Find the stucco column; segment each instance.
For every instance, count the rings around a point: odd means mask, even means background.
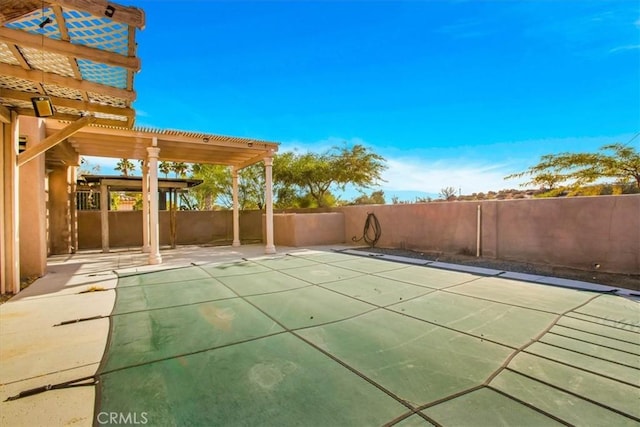
[[[272,167],[273,161],[272,157],[264,157],[265,171],[265,185],[266,219],[265,223],[266,233],[266,237],[265,254],[272,254],[276,253],[276,249],[274,243],[273,216],[273,199],[272,176]]]
[[[238,170],[236,167],[232,167],[232,177],[233,199],[233,240],[232,247],[238,247],[241,245],[239,235],[239,212],[238,189]]]
[[[150,252],[149,237],[149,172],[148,161],[144,160],[142,168],[142,197],[143,201],[142,206],[142,233],[143,237],[142,242],[142,252],[146,253]]]
[[[102,183],[100,186],[100,200],[101,222],[101,232],[102,252],[106,253],[109,252],[109,229],[108,216],[109,200],[108,187]]]
[[[160,149],[155,146],[151,147],[147,147],[148,157],[149,181],[149,197],[150,201],[149,212],[149,233],[150,241],[149,264],[161,264],[162,260],[159,249],[159,220],[158,181],[158,157]],[[154,145],[157,144],[157,140],[154,136]]]
[[[19,188],[19,169],[17,164],[19,129],[17,116],[16,112],[11,112],[11,122],[2,125],[2,151],[0,155],[2,179],[1,183],[2,187],[2,217],[0,221],[2,228],[2,234],[0,238],[2,242],[0,250],[2,259],[0,266],[0,293],[19,293],[20,287],[19,214],[19,204],[18,200]]]
[[[19,166],[20,170],[19,177],[19,190],[18,201],[19,205],[20,263],[20,277],[41,277],[46,273],[47,263],[47,215],[45,153],[41,153]],[[27,148],[37,148],[46,137],[45,124],[44,119],[26,116],[18,116],[20,136],[27,136]]]

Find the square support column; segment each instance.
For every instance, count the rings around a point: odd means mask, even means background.
[[[153,137],[153,147],[147,147],[148,157],[149,179],[149,197],[150,201],[149,214],[149,233],[150,241],[149,264],[153,265],[162,263],[162,260],[159,249],[159,214],[158,210],[159,206],[158,195],[158,158],[160,150],[157,146],[157,138]]]
[[[46,138],[45,124],[44,119],[26,116],[18,116],[19,134],[27,137],[27,150],[31,151],[28,160],[21,164],[20,159],[27,151],[18,155],[18,165],[20,169],[20,178],[18,199],[19,203],[20,265],[20,278],[32,278],[41,277],[46,273],[48,248],[47,241],[47,174],[45,166],[45,152],[40,152]]]
[[[264,157],[265,171],[265,184],[266,218],[265,225],[266,237],[265,254],[272,254],[276,253],[276,249],[274,243],[273,214],[273,202],[272,169],[273,161],[272,157]]]
[[[1,193],[2,217],[0,221],[2,228],[0,238],[2,240],[0,249],[2,260],[0,264],[0,294],[9,293],[17,294],[20,290],[20,261],[19,238],[19,203],[18,199],[19,189],[19,169],[17,165],[19,130],[17,115],[15,112],[11,112],[11,122],[2,124],[2,151],[0,155],[2,180],[1,181],[2,189]]]
[[[232,247],[239,247],[241,244],[239,236],[239,212],[238,189],[238,170],[236,167],[232,167],[232,177],[233,199],[233,240]]]

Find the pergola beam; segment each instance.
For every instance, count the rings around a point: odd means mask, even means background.
[[[0,121],[4,123],[11,123],[11,111],[6,107],[2,105],[0,105]]]
[[[67,140],[61,142],[46,153],[46,160],[61,161],[68,165],[79,166],[81,161],[79,153],[75,150]]]
[[[144,11],[135,7],[125,6],[109,2],[105,0],[54,0],[47,3],[56,4],[69,9],[73,9],[86,12],[98,17],[106,16],[115,21],[136,27],[136,28],[143,29],[145,25],[145,18]]]
[[[81,111],[85,111],[95,113],[99,113],[115,115],[120,115],[126,117],[131,117],[135,116],[135,112],[133,109],[124,107],[116,107],[94,103],[52,96],[48,96],[56,107],[61,107],[72,108]],[[5,98],[23,101],[30,102],[33,95],[26,92],[0,88],[0,97]]]
[[[42,5],[41,2],[20,0],[18,1],[12,1],[2,0],[2,8],[0,8],[0,25],[4,25],[5,23],[13,21],[22,17],[36,10],[40,9]]]
[[[70,77],[62,76],[58,74],[33,70],[26,70],[18,66],[4,63],[0,63],[0,74],[16,78],[27,80],[36,83],[41,83],[55,85],[62,87],[66,87],[82,91],[92,92],[114,97],[119,98],[125,101],[135,101],[137,92],[124,89],[121,89],[110,86],[92,82],[85,80],[80,81]]]
[[[57,40],[35,34],[31,34],[24,31],[16,30],[4,27],[0,27],[0,41],[7,43],[46,51],[46,52],[90,60],[103,64],[120,67],[136,71],[140,70],[140,62],[139,58],[126,56],[116,53],[77,44],[73,44],[69,41]]]
[[[121,120],[96,118],[93,124],[99,125],[110,126],[115,126],[120,127],[124,126],[128,122]],[[65,121],[72,122],[77,120],[82,116],[78,115],[57,113],[48,119]],[[14,110],[20,115],[29,116],[35,116],[34,109],[18,108]]]
[[[261,153],[247,160],[240,163],[240,164],[236,165],[237,169],[240,170],[254,164],[264,160],[264,153]]]
[[[85,116],[68,125],[68,126],[52,135],[42,140],[39,144],[32,148],[28,148],[22,153],[18,154],[18,166],[22,165],[38,156],[80,130],[83,127],[95,121],[95,117],[91,116]]]

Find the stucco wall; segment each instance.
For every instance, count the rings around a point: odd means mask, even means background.
[[[340,243],[344,242],[344,214],[341,212],[330,212],[328,213],[283,213],[274,215],[274,239],[275,245],[279,245],[295,247]]]
[[[177,227],[177,243],[181,245],[194,244],[214,244],[233,240],[232,211],[177,211],[176,215]],[[109,215],[109,230],[110,248],[142,246],[142,211],[111,211]],[[92,249],[101,248],[101,227],[99,211],[78,211],[78,242],[80,249]],[[240,212],[240,235],[241,241],[260,241],[262,232],[261,218],[263,213],[259,211]],[[160,245],[166,245],[170,244],[169,211],[161,211],[159,215]]]
[[[345,241],[350,242],[352,236],[361,237],[368,212],[374,212],[381,225],[382,235],[377,246],[437,251],[448,253],[476,253],[477,205],[481,206],[481,256],[503,259],[572,267],[589,270],[598,264],[601,271],[628,273],[640,273],[640,195],[608,196],[469,202],[448,202],[407,205],[359,206],[335,208],[345,214]]]
[[[475,250],[476,234],[476,214],[477,204],[467,203],[426,203],[424,204],[353,206],[338,209],[345,214],[345,241],[351,242],[353,237],[359,238],[363,235],[365,222],[369,212],[375,214],[382,228],[381,237],[377,246],[413,249],[427,249],[445,252],[458,252],[464,250]]]
[[[383,232],[378,246],[450,253],[476,253],[477,207],[481,206],[481,256],[494,258],[564,266],[589,270],[598,264],[601,271],[625,273],[640,273],[640,195],[609,196],[469,202],[449,202],[403,205],[371,205],[334,208],[331,213],[306,210],[296,214],[274,214],[274,236],[276,245],[301,246],[350,242],[353,236],[361,237],[367,213],[374,212],[380,223]],[[230,211],[206,212],[186,212],[178,212],[178,244],[218,243],[232,239],[232,219]],[[141,212],[110,212],[111,247],[141,245]],[[100,248],[100,212],[79,212],[79,232],[80,248]],[[262,211],[249,211],[241,214],[241,240],[262,240]],[[168,212],[161,212],[161,243],[168,244]]]
[[[485,224],[483,228],[483,254],[498,258],[546,263],[574,267],[587,270],[598,264],[600,270],[613,272],[640,273],[640,195],[581,197],[557,199],[516,200],[507,202],[488,202],[483,205]]]
[[[41,277],[46,271],[47,250],[46,220],[45,159],[45,155],[40,155],[19,167],[19,205],[20,277]],[[27,137],[27,147],[37,146],[45,136],[44,122],[34,117],[19,116],[19,134]]]

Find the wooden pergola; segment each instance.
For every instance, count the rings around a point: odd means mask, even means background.
[[[134,75],[142,66],[136,54],[136,31],[145,27],[145,15],[141,9],[121,5],[105,0],[0,0],[0,120],[2,132],[0,203],[2,208],[0,248],[1,292],[19,292],[21,262],[20,253],[38,253],[38,265],[43,265],[41,235],[46,226],[39,213],[46,208],[44,183],[48,172],[55,168],[77,169],[81,155],[144,160],[143,196],[145,200],[143,240],[148,243],[149,263],[161,263],[158,241],[158,188],[157,165],[160,160],[228,165],[232,170],[234,193],[234,245],[239,245],[237,187],[239,170],[262,160],[266,165],[266,253],[274,253],[271,164],[278,145],[272,142],[183,131],[136,128],[132,103],[136,98]],[[18,208],[28,203],[40,230],[35,238],[19,223],[28,213]],[[46,100],[54,108],[46,118],[36,112],[34,98]],[[29,185],[21,185],[21,175],[29,177]],[[36,249],[25,251],[20,245],[37,245]],[[20,141],[26,141],[26,147],[20,147]],[[75,182],[75,175],[68,180]]]

